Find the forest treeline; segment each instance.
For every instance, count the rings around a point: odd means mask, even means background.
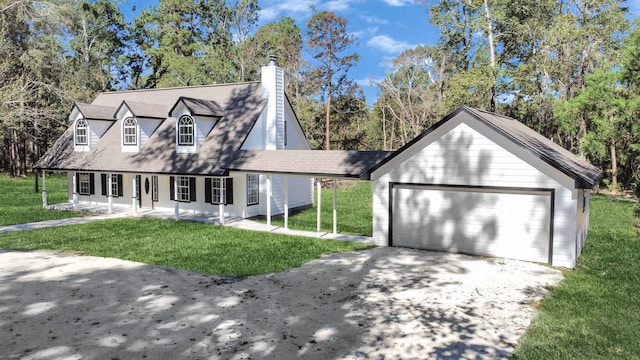
[[[117,3],[106,0],[79,1],[63,0],[0,0],[0,142],[0,170],[22,177],[68,125],[67,117],[74,101],[89,102],[101,91],[169,87],[259,80],[259,68],[268,62],[268,55],[275,55],[286,74],[287,94],[314,149],[397,149],[462,104],[514,117],[605,171],[602,186],[614,190],[640,190],[640,29],[629,21],[624,0],[545,0],[521,2],[506,0],[423,0],[426,21],[440,31],[438,44],[408,49],[395,58],[387,76],[377,83],[380,95],[369,107],[361,87],[349,76],[349,71],[360,59],[353,46],[358,40],[348,30],[348,20],[331,12],[314,12],[302,30],[290,16],[260,26],[258,0],[159,0],[156,6],[140,10],[132,23],[127,23]],[[415,31],[420,31],[421,24],[414,24]]]

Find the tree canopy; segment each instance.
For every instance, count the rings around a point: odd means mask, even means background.
[[[607,171],[602,185],[616,190],[640,189],[640,34],[637,24],[630,24],[626,17],[627,9],[623,0],[543,0],[518,4],[505,0],[424,0],[426,19],[440,32],[437,44],[406,49],[395,58],[385,78],[378,82],[379,94],[369,107],[360,86],[351,78],[349,70],[360,61],[354,47],[358,40],[348,29],[348,19],[332,12],[314,12],[302,28],[290,16],[260,25],[258,0],[159,0],[156,5],[143,9],[131,24],[124,20],[120,3],[107,0],[51,0],[33,1],[0,0],[0,50],[4,56],[0,68],[0,167],[14,176],[22,176],[68,125],[67,115],[74,101],[89,102],[101,91],[209,84],[258,80],[260,68],[272,54],[285,71],[287,94],[313,149],[398,149],[461,104],[512,116],[564,147]]]

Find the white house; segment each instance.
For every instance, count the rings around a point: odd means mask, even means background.
[[[574,268],[587,235],[589,214],[590,191],[598,182],[602,172],[516,120],[468,107],[459,108],[396,152],[369,151],[312,151],[284,94],[282,70],[273,62],[262,69],[262,82],[102,93],[90,104],[76,104],[70,115],[71,126],[35,166],[42,170],[67,171],[70,201],[101,204],[127,203],[134,208],[173,208],[177,217],[180,211],[215,214],[223,224],[226,216],[245,218],[264,215],[284,214],[286,227],[289,208],[311,205],[313,196],[313,178],[351,178],[373,181],[373,240],[379,246],[399,246],[518,259]],[[333,233],[337,232],[336,200],[334,191]]]
[[[242,168],[242,160],[251,159],[256,151],[310,150],[309,144],[285,94],[282,69],[273,62],[261,69],[261,82],[145,90],[106,92],[99,94],[91,104],[76,103],[71,112],[69,128],[36,165],[39,169],[67,171],[69,180],[69,200],[76,203],[132,205],[133,197],[137,208],[164,208],[213,214],[244,218],[259,215],[283,213],[286,199],[288,209],[312,204],[313,184],[309,175],[290,176],[286,181],[287,195],[284,195],[285,183],[283,176],[269,176],[251,171],[231,171],[231,167]]]
[[[373,237],[376,244],[383,246],[399,246],[491,256],[547,263],[559,266],[574,267],[588,233],[590,191],[598,182],[601,171],[514,119],[462,106],[402,148],[366,172],[365,177],[374,181],[373,202]]]

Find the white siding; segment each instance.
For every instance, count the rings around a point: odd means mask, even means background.
[[[157,119],[141,118],[137,118],[138,123],[139,135],[139,147],[143,148],[147,141],[161,124],[162,120]]]
[[[259,204],[248,206],[246,199],[246,173],[233,173],[229,176],[233,178],[233,204],[224,205],[225,216],[246,218],[261,215],[266,215],[266,175],[260,175],[260,195]],[[141,187],[142,209],[152,208],[156,209],[173,210],[176,202],[170,199],[170,175],[158,175],[158,201],[152,203],[151,174],[141,174]],[[311,178],[291,176],[289,180],[289,207],[293,208],[312,204]],[[179,207],[181,211],[187,211],[199,214],[210,214],[218,216],[219,212],[219,205],[205,202],[205,176],[196,176],[196,202],[180,202]],[[284,213],[284,177],[278,176],[273,176],[272,216]],[[133,180],[136,174],[126,172],[123,176],[123,197],[114,196],[113,204],[132,206]],[[101,173],[94,173],[95,195],[79,195],[79,202],[90,204],[101,204],[106,205],[109,198],[101,193]],[[73,200],[73,193],[72,178],[75,172],[68,172],[68,188],[69,200]],[[148,194],[144,186],[147,178],[150,184]]]
[[[464,113],[460,113],[374,172],[372,176],[374,183],[373,237],[376,244],[387,245],[389,222],[388,216],[389,182],[426,184],[459,185],[555,189],[553,253],[553,265],[573,267],[575,262],[576,209],[573,191],[573,180],[494,131]]]
[[[266,136],[265,131],[265,121],[267,115],[267,111],[265,108],[251,130],[242,146],[242,150],[261,150],[265,149],[265,140]]]
[[[284,148],[288,150],[290,149],[299,150],[310,150],[311,148],[293,111],[293,110],[288,102],[286,104],[286,143]]]

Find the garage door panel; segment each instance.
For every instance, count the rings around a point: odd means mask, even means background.
[[[459,252],[545,262],[548,261],[549,240],[550,194],[538,192],[511,192],[485,191],[476,189],[462,190],[443,187],[433,188],[429,187],[410,186],[393,188],[392,239],[394,245],[435,250]]]

